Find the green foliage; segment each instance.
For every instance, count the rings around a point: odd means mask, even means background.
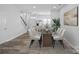
[[[55,33],[60,26],[60,19],[52,19],[52,20],[54,24],[52,24],[53,29],[54,28],[53,30]]]

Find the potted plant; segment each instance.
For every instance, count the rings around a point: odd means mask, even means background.
[[[53,23],[52,25],[53,29],[53,32],[56,32],[60,26],[60,19],[52,19]]]

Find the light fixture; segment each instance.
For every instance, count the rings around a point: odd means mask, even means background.
[[[53,6],[53,8],[58,8],[55,6]]]
[[[36,8],[36,6],[33,6],[33,8]]]
[[[36,17],[29,17],[32,19],[36,19]]]

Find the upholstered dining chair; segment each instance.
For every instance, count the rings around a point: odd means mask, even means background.
[[[31,29],[29,29],[29,34],[31,41],[29,48],[30,48],[34,41],[37,40],[38,40],[40,48],[41,46],[41,33],[37,31],[36,32],[34,28]]]
[[[58,40],[63,46],[64,49],[64,45],[63,41],[64,37],[63,38],[65,31],[65,29],[61,28],[59,28],[56,34],[52,34],[53,38],[54,38],[53,47],[55,46],[55,41],[57,41]]]

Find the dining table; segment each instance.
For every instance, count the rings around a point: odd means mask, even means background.
[[[54,41],[52,34],[52,32],[48,31],[43,31],[42,34],[42,47],[53,47],[53,39]]]

